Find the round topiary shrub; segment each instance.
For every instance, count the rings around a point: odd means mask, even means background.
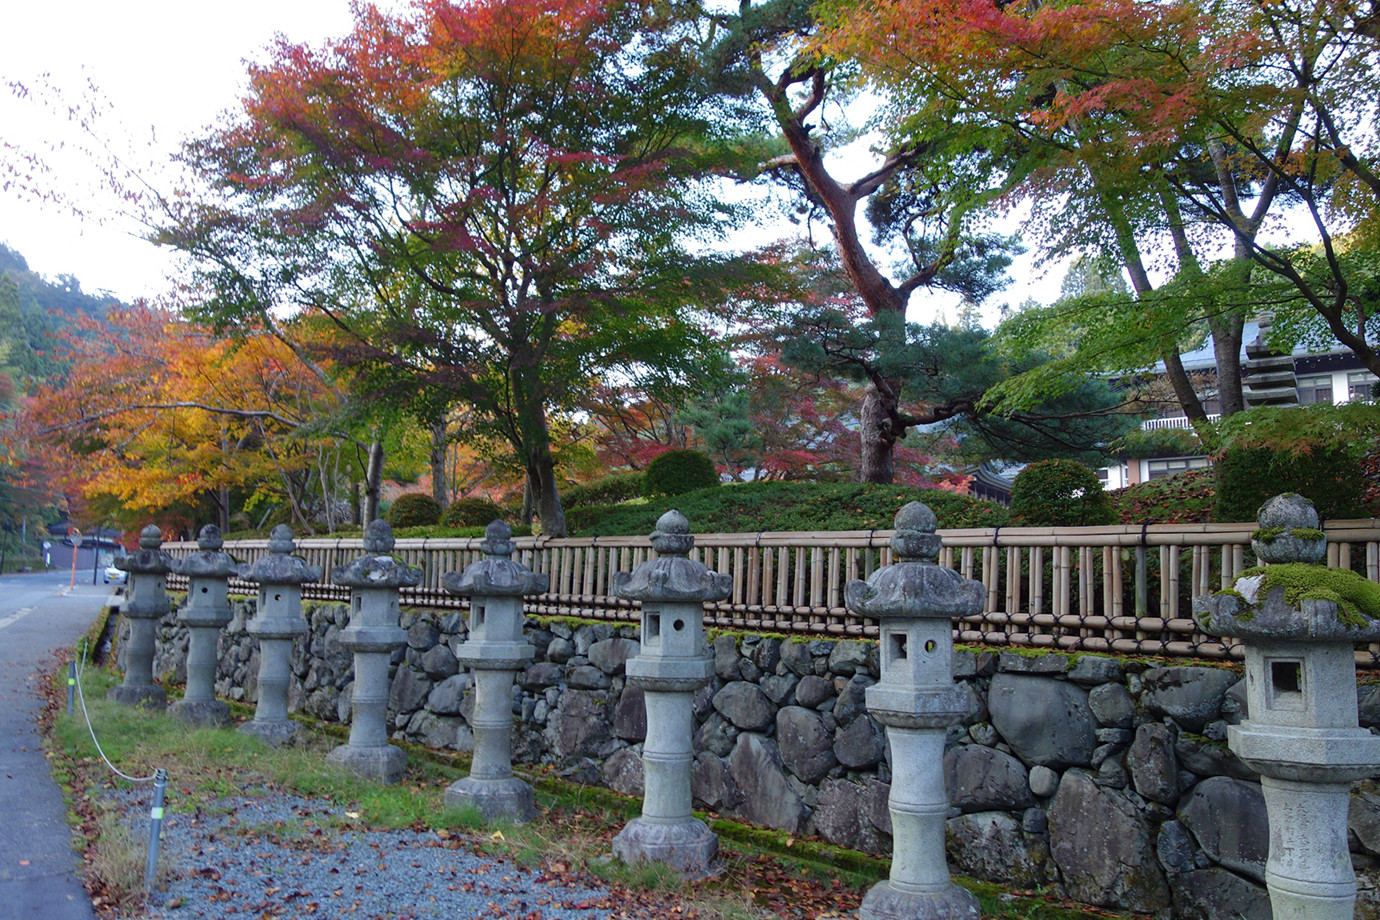
[[[496,503],[484,497],[466,497],[454,500],[445,510],[441,518],[441,523],[449,527],[462,527],[487,526],[492,520],[503,518],[503,511]]]
[[[1010,508],[1014,523],[1026,526],[1088,526],[1109,524],[1116,522],[1116,514],[1110,497],[1093,471],[1074,461],[1055,459],[1030,464],[1018,474],[1013,484]]]
[[[440,522],[441,508],[431,495],[423,493],[406,493],[394,499],[386,514],[386,520],[395,529],[410,527],[435,525]]]
[[[650,462],[643,476],[643,495],[650,498],[661,495],[676,495],[719,484],[719,477],[712,460],[708,456],[693,450],[673,450],[660,455]]]
[[[617,504],[641,496],[643,488],[643,473],[636,471],[614,473],[589,483],[575,485],[561,492],[562,506],[567,510],[579,507]]]

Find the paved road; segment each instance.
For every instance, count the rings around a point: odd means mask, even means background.
[[[40,704],[36,689],[40,668],[54,649],[72,645],[87,629],[110,593],[110,585],[90,585],[90,573],[69,590],[70,571],[0,576],[0,920],[40,917],[50,920],[92,920],[96,916],[76,875],[76,862],[61,794],[51,777],[34,721]]]

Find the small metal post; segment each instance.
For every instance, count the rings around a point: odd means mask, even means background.
[[[167,774],[164,769],[159,768],[155,772],[153,801],[150,813],[151,821],[147,860],[144,875],[144,883],[146,891],[152,893],[154,888],[163,814]]]
[[[69,666],[67,682],[67,716],[73,716],[74,699],[76,680],[76,662],[74,660],[69,662]]]

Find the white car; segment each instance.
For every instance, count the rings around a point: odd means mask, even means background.
[[[108,584],[113,583],[122,584],[126,582],[128,573],[112,564],[106,567],[104,574],[104,582]]]

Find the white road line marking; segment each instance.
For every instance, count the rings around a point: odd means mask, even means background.
[[[30,613],[36,608],[29,607],[19,609],[14,613],[6,617],[0,619],[0,629],[3,629],[11,625]]]

